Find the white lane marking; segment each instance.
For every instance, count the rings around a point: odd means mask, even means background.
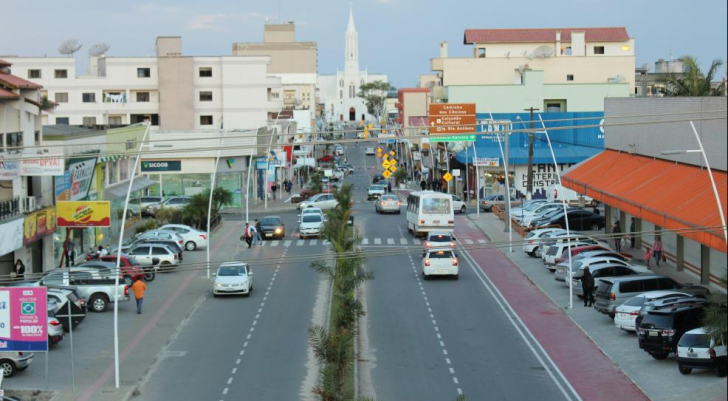
[[[288,247],[292,244],[292,240],[285,240],[283,245],[284,247]]]
[[[486,244],[486,241],[483,239],[479,239],[476,241],[480,244]]]
[[[316,239],[312,239],[312,241],[311,239],[309,245],[313,246],[317,245],[317,241]]]
[[[236,374],[237,370],[236,366],[234,369],[233,367],[231,374],[234,374],[232,375]]]
[[[382,241],[381,242],[381,238],[374,238],[374,244],[377,245],[381,245]]]
[[[412,240],[415,245],[421,245],[421,240],[417,238],[413,238]]]
[[[322,245],[329,245],[331,242],[328,240],[324,239],[322,242]]]
[[[387,244],[390,245],[394,245],[395,243],[394,239],[392,238],[387,238]]]
[[[273,240],[272,242],[271,240],[270,246],[273,247],[277,247],[280,243],[280,241],[278,240]]]
[[[235,363],[238,365],[241,363],[241,359],[239,358],[238,358]]]
[[[303,246],[305,242],[305,240],[297,240],[297,241],[296,245],[299,246]]]
[[[362,241],[362,245],[368,245],[369,243],[369,239],[367,238],[363,238]]]
[[[223,395],[227,395],[227,394],[229,390],[229,388],[224,388],[223,393]]]
[[[249,343],[246,341],[243,346],[245,349],[247,347]]]
[[[405,238],[400,238],[400,244],[403,245],[407,245],[408,243],[407,239]],[[411,255],[410,258],[411,260]]]
[[[469,239],[464,239],[464,241],[465,243],[470,245],[474,244],[473,240]]]
[[[232,383],[233,379],[234,378],[230,377],[227,382],[228,386],[229,385]]]

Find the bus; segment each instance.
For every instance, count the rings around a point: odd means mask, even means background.
[[[454,215],[452,195],[433,191],[419,191],[410,193],[407,199],[407,225],[408,229],[414,236],[425,235],[430,231],[454,231]]]

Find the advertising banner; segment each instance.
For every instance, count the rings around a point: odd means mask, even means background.
[[[110,201],[59,201],[57,204],[57,227],[110,227]]]
[[[0,256],[5,255],[23,246],[24,218],[21,218],[0,224]]]
[[[55,177],[55,182],[56,186],[55,190],[56,200],[61,201],[77,201],[85,199],[88,195],[94,175],[96,162],[96,156],[89,158],[76,158],[72,160],[67,169],[62,176]]]
[[[27,158],[22,160],[20,175],[23,176],[59,176],[64,174],[65,168],[65,161],[63,155],[48,155],[38,158]]]
[[[20,177],[20,165],[19,160],[9,159],[0,155],[0,180],[11,180]]]
[[[49,235],[55,232],[55,207],[51,207],[40,211],[26,215],[24,227],[23,244],[26,246],[47,235]]]
[[[47,312],[47,302],[46,287],[0,287],[0,352],[19,351],[48,351]]]
[[[484,167],[482,166],[491,167],[499,167],[500,163],[500,159],[498,158],[477,157],[473,157],[473,165],[475,166],[479,166]]]

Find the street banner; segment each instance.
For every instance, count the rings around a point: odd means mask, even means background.
[[[0,287],[0,352],[48,351],[47,313],[47,298],[45,286],[37,287]]]
[[[57,204],[57,227],[110,227],[110,201],[59,201]]]
[[[85,199],[88,195],[94,175],[97,157],[73,159],[63,174],[55,177],[55,195],[57,201],[79,201]]]
[[[47,155],[37,158],[22,158],[20,176],[59,176],[64,174],[65,168],[65,160],[63,155]]]
[[[10,159],[4,156],[0,156],[0,180],[12,180],[20,176],[20,164],[19,160],[14,159]]]
[[[39,239],[43,237],[54,233],[56,228],[55,209],[54,207],[50,207],[34,213],[26,214],[24,227],[23,244],[25,246],[29,245]]]
[[[0,224],[0,255],[5,255],[23,247],[24,218],[20,218]]]

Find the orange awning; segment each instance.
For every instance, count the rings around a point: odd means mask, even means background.
[[[606,151],[576,166],[563,176],[563,185],[575,191],[666,229],[671,230],[691,229],[716,226],[715,230],[687,232],[680,234],[722,252],[726,252],[726,244],[717,205],[707,169],[653,158],[610,150]],[[725,215],[728,190],[728,177],[725,172],[713,170],[713,174]]]

